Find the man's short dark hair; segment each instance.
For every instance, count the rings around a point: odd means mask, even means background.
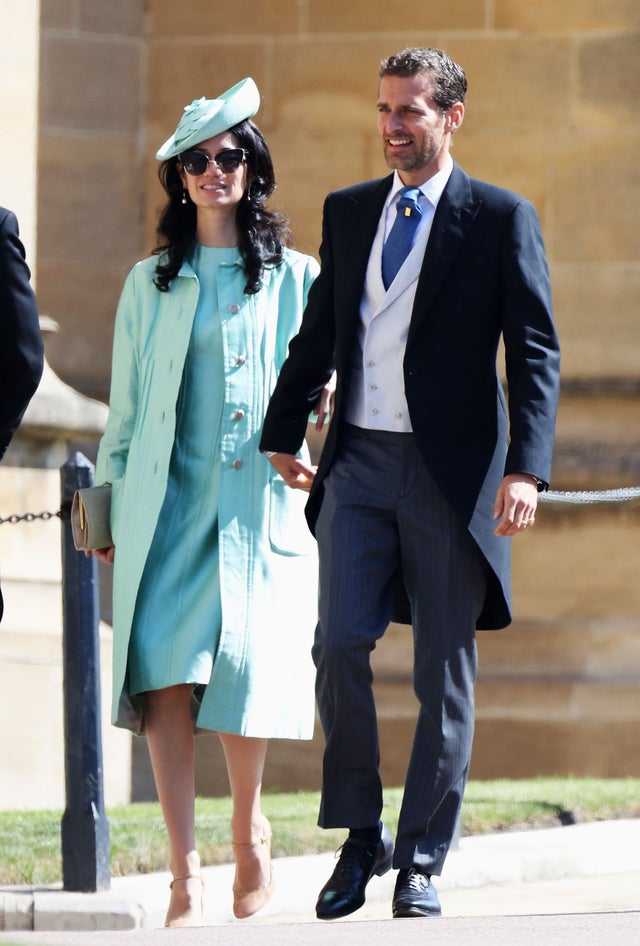
[[[381,61],[379,72],[380,79],[386,76],[410,77],[420,73],[426,73],[434,79],[433,99],[441,110],[446,111],[457,102],[464,103],[468,85],[464,70],[448,56],[443,50],[432,48],[409,47]]]

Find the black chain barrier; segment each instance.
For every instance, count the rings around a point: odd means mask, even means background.
[[[38,513],[33,513],[29,512],[22,514],[15,514],[5,517],[0,516],[0,526],[7,523],[16,524],[20,522],[30,522],[38,520],[43,520],[45,521],[56,518],[63,520],[69,520],[71,504],[66,503],[55,512],[50,512],[46,511]]]
[[[550,490],[540,494],[539,498],[541,502],[576,504],[616,503],[636,500],[640,499],[640,487],[624,487],[610,490],[554,491]],[[56,512],[48,512],[15,514],[5,517],[0,516],[0,525],[53,519],[68,520],[70,516],[71,502],[62,504]]]

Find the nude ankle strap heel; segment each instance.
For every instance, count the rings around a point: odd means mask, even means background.
[[[271,836],[270,827],[267,821],[262,838],[254,842],[232,842],[236,866],[233,888],[233,911],[236,918],[241,919],[251,916],[264,906],[272,896],[274,884],[271,856]],[[268,878],[265,884],[264,877]]]
[[[204,911],[204,897],[205,881],[201,874],[188,874],[183,876],[174,878],[169,885],[172,895],[164,926],[168,928],[173,928],[202,925]],[[196,880],[200,882],[201,890],[199,909],[192,906],[190,901],[194,898],[189,898],[186,910],[183,904],[174,901],[173,893],[175,884],[185,883],[190,880]],[[185,888],[185,895],[188,893]]]

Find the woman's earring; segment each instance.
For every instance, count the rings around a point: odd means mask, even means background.
[[[187,205],[188,202],[187,191],[186,189],[183,189],[183,193],[181,201],[182,205]]]

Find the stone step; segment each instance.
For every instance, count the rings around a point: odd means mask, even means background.
[[[508,628],[501,631],[479,632],[477,636],[479,659],[479,682],[486,678],[503,677],[509,679],[531,678],[552,681],[556,679],[608,680],[622,682],[640,682],[640,618],[614,622],[584,621],[572,618],[561,621],[516,621]],[[391,625],[373,653],[372,661],[377,679],[386,682],[398,681],[410,685],[413,665],[413,630],[407,625]]]
[[[553,719],[479,718],[476,727],[470,777],[476,779],[517,778],[532,778],[545,775],[554,776],[612,778],[640,777],[640,713],[633,719],[616,719],[604,715],[598,719],[591,717],[580,719]]]
[[[53,634],[60,642],[62,623],[62,595],[60,582],[52,580],[34,581],[15,579],[7,579],[2,577],[2,591],[5,605],[0,638],[0,654],[6,645],[10,632],[20,632],[11,637],[13,647],[25,653],[26,639],[19,637],[20,633],[34,632]]]
[[[517,621],[559,621],[569,618],[576,620],[611,622],[623,619],[637,620],[640,612],[640,502],[633,501],[628,503],[566,506],[548,502],[540,504],[535,527],[513,540],[513,592],[514,616]]]

